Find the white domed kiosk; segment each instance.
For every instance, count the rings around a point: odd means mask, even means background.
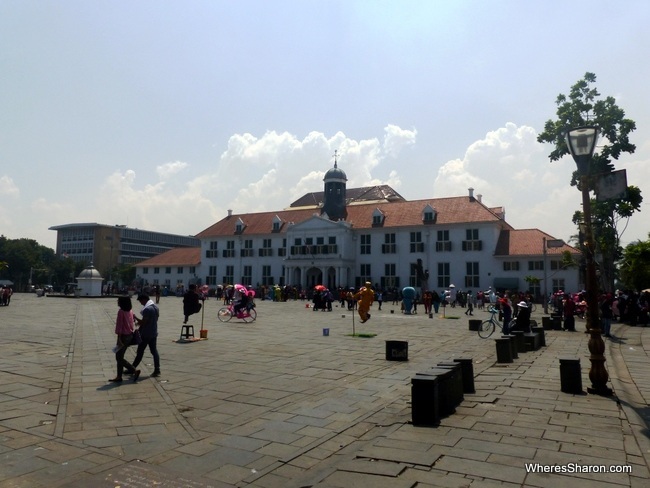
[[[84,297],[101,297],[103,278],[97,269],[91,264],[91,265],[82,270],[77,279],[77,284],[80,291],[79,296]]]

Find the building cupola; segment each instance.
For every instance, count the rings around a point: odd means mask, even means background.
[[[324,188],[323,205],[321,210],[321,214],[326,214],[329,219],[334,221],[343,220],[347,217],[346,204],[346,187],[347,177],[344,171],[338,168],[337,159],[337,151],[335,151],[334,158],[334,167],[326,172],[324,178]]]

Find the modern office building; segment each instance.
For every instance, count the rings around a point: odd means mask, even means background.
[[[471,188],[465,196],[407,201],[387,185],[352,189],[346,189],[347,177],[336,163],[324,176],[324,191],[305,195],[284,210],[239,214],[229,211],[225,218],[197,234],[200,244],[200,265],[193,261],[200,282],[212,286],[237,283],[248,285],[295,285],[306,287],[322,284],[330,288],[359,286],[368,281],[383,289],[408,286],[444,289],[453,284],[460,290],[486,290],[490,287],[501,290],[531,291],[536,294],[566,289],[575,290],[580,288],[578,267],[564,267],[563,256],[565,252],[577,259],[579,252],[574,248],[537,229],[516,230],[506,222],[504,207],[487,207]],[[137,274],[143,277],[157,261],[165,257],[137,264]],[[181,268],[191,263],[175,262],[174,266]]]
[[[58,255],[68,257],[79,262],[91,263],[107,280],[110,275],[110,269],[123,264],[134,264],[175,248],[198,247],[201,243],[195,237],[171,234],[130,228],[123,225],[107,225],[95,223],[74,223],[49,227],[57,233],[57,242],[56,251]]]

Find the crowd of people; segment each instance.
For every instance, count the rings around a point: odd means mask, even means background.
[[[4,285],[0,290],[0,306],[7,306],[10,304],[11,298],[13,291],[11,287],[7,285]]]

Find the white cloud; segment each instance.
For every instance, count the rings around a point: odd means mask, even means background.
[[[0,196],[17,197],[19,196],[20,192],[18,188],[11,177],[5,175],[0,178]]]
[[[314,131],[307,134],[302,140],[286,132],[281,134],[270,131],[258,138],[250,134],[237,134],[230,138],[227,150],[221,156],[216,178],[224,187],[236,188],[236,195],[230,202],[233,211],[239,212],[269,210],[285,208],[292,202],[306,193],[321,191],[325,172],[332,167],[334,151],[337,151],[338,166],[346,172],[349,187],[354,187],[378,184],[391,184],[376,177],[373,173],[389,155],[378,139],[353,140],[339,132],[328,138],[325,134]],[[396,134],[404,133],[402,139],[415,132],[401,130],[393,125],[388,132]],[[398,184],[401,180],[395,171],[388,176],[391,183]],[[394,142],[390,144],[391,150],[395,150],[399,144],[397,135]]]
[[[574,211],[580,208],[580,194],[570,183],[574,165],[568,158],[550,164],[548,157],[551,148],[537,142],[535,129],[508,123],[503,127],[487,133],[485,137],[469,146],[463,159],[449,161],[440,168],[434,183],[434,197],[465,195],[470,187],[475,188],[475,195],[481,194],[487,206],[504,206],[506,210],[506,220],[516,228],[539,228],[559,238],[568,239],[575,231],[571,219]]]
[[[402,149],[406,146],[414,145],[416,142],[417,130],[405,130],[395,125],[389,124],[384,130],[384,138],[383,147],[385,152],[392,157],[398,157]]]
[[[185,169],[188,165],[187,163],[179,161],[175,161],[173,162],[169,162],[162,165],[157,166],[156,171],[160,179],[164,180],[168,180],[169,178]]]

